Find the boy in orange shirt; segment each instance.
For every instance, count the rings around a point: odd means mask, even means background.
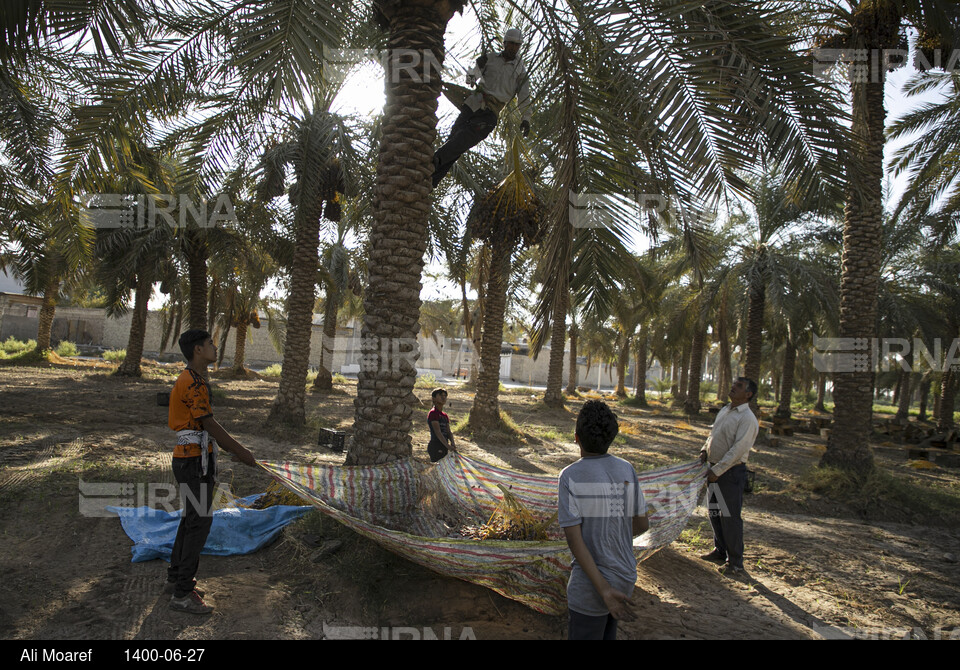
[[[182,514],[172,552],[165,593],[172,593],[170,609],[197,614],[210,614],[214,609],[203,601],[201,592],[195,588],[200,555],[212,524],[212,506],[216,485],[216,461],[218,445],[234,455],[234,459],[252,467],[256,467],[256,461],[251,453],[227,433],[213,417],[209,387],[205,380],[207,367],[217,359],[217,349],[210,335],[206,331],[195,329],[184,332],[179,339],[179,347],[189,363],[178,379],[170,396],[168,426],[177,432],[177,443],[173,455],[173,473],[181,488]]]

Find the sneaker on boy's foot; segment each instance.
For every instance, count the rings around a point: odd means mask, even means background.
[[[196,590],[182,598],[172,597],[169,606],[172,610],[196,614],[211,614],[214,608],[206,604]]]
[[[163,594],[172,594],[175,592],[176,582],[167,581],[162,591]],[[202,590],[195,587],[194,590],[201,598],[205,595],[205,591]]]

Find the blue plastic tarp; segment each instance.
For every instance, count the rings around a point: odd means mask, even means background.
[[[202,554],[223,556],[247,554],[258,550],[274,541],[284,526],[301,517],[311,510],[312,506],[289,506],[277,505],[260,510],[241,507],[224,508],[214,512],[212,526]],[[132,562],[141,562],[160,558],[169,561],[181,516],[180,512],[169,512],[148,507],[127,508],[123,507],[106,507],[108,511],[118,514],[123,530],[134,541]],[[239,499],[247,506],[263,494],[258,494]]]

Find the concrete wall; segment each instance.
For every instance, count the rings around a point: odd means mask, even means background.
[[[282,359],[270,341],[267,320],[263,317],[260,328],[248,328],[244,356],[246,366],[258,368],[281,363]],[[359,333],[354,327],[338,328],[334,350],[332,371],[339,372],[341,367],[359,356]],[[103,349],[123,349],[127,347],[132,314],[116,318],[104,318],[102,345]],[[160,346],[162,334],[162,317],[160,312],[154,311],[148,313],[144,353],[148,357],[161,357]],[[319,367],[323,340],[322,324],[314,324],[311,336],[310,367]],[[224,366],[232,365],[236,346],[237,329],[230,329],[224,348]],[[174,334],[168,344],[163,358],[182,359]],[[219,347],[219,334],[214,333]]]
[[[57,307],[51,340],[54,347],[61,339],[106,350],[127,348],[132,312],[117,318],[107,317],[103,309]],[[464,338],[434,338],[419,336],[420,356],[417,365],[420,374],[454,377],[459,370],[467,374],[476,355],[469,340]],[[0,293],[0,341],[12,336],[19,340],[36,339],[40,298]],[[501,380],[532,386],[545,386],[548,374],[550,350],[548,342],[536,360],[525,354],[515,353],[501,357]],[[333,372],[356,373],[362,360],[359,320],[338,329],[333,349]],[[265,317],[259,329],[248,328],[245,352],[245,365],[258,369],[282,362],[282,356],[277,353],[270,341]],[[148,315],[144,352],[145,357],[171,361],[183,360],[173,336],[165,352],[161,352],[162,319],[160,311],[150,311]],[[601,371],[595,362],[588,373],[585,358],[578,361],[578,385],[597,388],[599,370],[601,386],[608,388],[616,384],[615,366],[603,366]],[[322,324],[314,323],[311,340],[310,367],[319,367],[323,341]],[[232,365],[235,348],[236,329],[231,329],[225,345],[224,366]],[[660,369],[656,364],[648,369],[647,380],[659,379]],[[565,352],[562,384],[566,387],[569,365],[569,355]],[[634,388],[632,366],[625,381],[629,390]]]
[[[103,311],[71,307],[57,307],[51,329],[51,343],[54,347],[61,341],[65,340],[80,344],[97,344],[103,337]],[[42,301],[39,297],[11,294],[0,294],[0,340],[5,340],[11,337],[23,341],[37,338],[39,324],[39,313]]]

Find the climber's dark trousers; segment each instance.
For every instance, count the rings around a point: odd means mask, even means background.
[[[461,112],[456,121],[446,142],[435,152],[434,163],[433,185],[435,188],[461,155],[475,146],[488,136],[497,125],[498,117],[496,113],[491,110],[483,108],[475,112],[466,104],[461,107]]]

